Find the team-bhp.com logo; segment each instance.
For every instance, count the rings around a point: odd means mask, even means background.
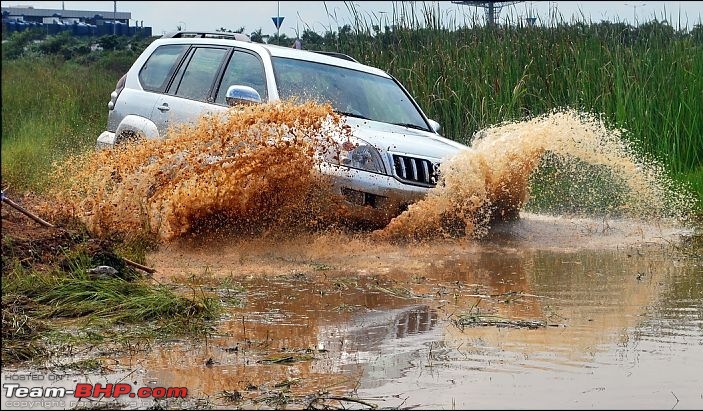
[[[92,384],[84,383],[77,383],[75,389],[68,389],[64,387],[28,387],[18,383],[3,383],[2,385],[7,406],[21,406],[29,400],[55,400],[64,399],[68,396],[79,400],[85,398],[112,398],[117,399],[121,397],[145,399],[150,398],[158,399],[167,398],[185,398],[187,394],[187,387],[142,387],[133,391],[131,385],[126,383],[107,384],[103,385],[99,383]]]

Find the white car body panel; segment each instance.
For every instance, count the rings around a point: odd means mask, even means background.
[[[433,126],[401,84],[396,82],[407,96],[427,124],[427,130],[423,130],[376,121],[345,116],[345,120],[351,128],[353,137],[376,148],[382,160],[385,172],[371,172],[342,165],[323,162],[316,168],[318,172],[328,177],[339,194],[349,194],[349,190],[360,193],[355,200],[349,200],[364,211],[374,207],[383,215],[392,217],[409,204],[423,198],[436,182],[436,169],[441,162],[468,147],[443,137],[432,130]],[[266,79],[266,89],[269,101],[277,101],[279,97],[271,56],[307,61],[351,69],[390,79],[390,75],[379,69],[337,57],[283,47],[224,39],[202,38],[166,38],[153,41],[137,59],[125,77],[125,87],[114,103],[109,113],[108,130],[102,133],[98,139],[98,147],[108,147],[119,142],[122,131],[139,132],[148,139],[164,137],[171,125],[197,121],[203,114],[224,112],[228,107],[208,102],[198,101],[143,89],[139,79],[139,71],[155,49],[164,44],[213,45],[254,52],[261,58]],[[432,181],[424,173],[433,172]],[[405,171],[407,179],[398,174]]]

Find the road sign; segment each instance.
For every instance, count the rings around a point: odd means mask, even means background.
[[[283,16],[280,16],[276,17],[272,17],[273,22],[276,28],[279,29],[284,19],[284,17]]]

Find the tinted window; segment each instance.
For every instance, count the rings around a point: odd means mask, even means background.
[[[139,78],[142,85],[146,90],[157,91],[162,89],[179,57],[184,50],[189,46],[185,45],[167,45],[158,47],[150,57],[141,69],[139,74]]]
[[[207,48],[196,48],[185,70],[176,90],[175,95],[182,97],[196,100],[205,101],[209,95],[218,72],[221,65],[227,52],[227,49]]]
[[[305,101],[310,100],[321,103],[330,103],[336,111],[353,116],[383,122],[428,130],[428,126],[412,100],[393,79],[342,67],[301,60],[273,57],[272,59],[275,77],[281,99],[299,98]]]
[[[232,55],[225,71],[217,93],[215,102],[219,104],[226,104],[225,98],[227,89],[233,85],[244,85],[254,88],[259,94],[263,101],[267,101],[267,95],[265,75],[263,64],[255,55],[244,52],[235,51]]]

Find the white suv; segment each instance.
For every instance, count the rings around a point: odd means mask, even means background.
[[[467,147],[438,135],[439,124],[427,118],[415,101],[398,81],[384,71],[358,63],[351,57],[337,53],[315,52],[250,42],[247,36],[238,34],[178,32],[158,39],[148,46],[118,83],[109,103],[108,129],[98,137],[98,147],[112,146],[124,139],[138,135],[151,139],[164,137],[170,125],[183,122],[194,122],[203,114],[226,110],[231,104],[267,102],[298,96],[322,103],[330,103],[352,128],[356,145],[337,162],[322,164],[322,172],[331,177],[335,188],[349,203],[365,209],[372,208],[388,217],[395,216],[411,203],[420,199],[437,183],[439,163]]]

